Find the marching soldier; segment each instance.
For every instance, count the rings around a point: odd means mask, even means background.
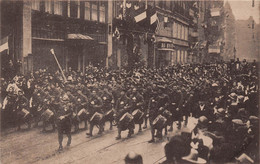
[[[71,118],[72,114],[71,105],[67,104],[61,105],[57,112],[57,118],[58,136],[59,146],[59,150],[62,150],[63,148],[62,144],[63,138],[63,134],[66,134],[68,138],[67,145],[68,146],[70,146],[71,142],[71,124]]]
[[[155,141],[154,136],[155,138],[155,129],[153,125],[154,118],[155,119],[158,115],[158,106],[156,98],[158,96],[156,95],[157,93],[154,88],[154,90],[153,90],[153,95],[150,99],[148,107],[149,123],[150,121],[151,131],[152,139],[149,141],[147,142],[151,143]]]
[[[26,122],[28,125],[29,130],[31,128],[31,124],[29,118],[30,114],[31,115],[29,111],[28,110],[29,106],[29,102],[27,98],[24,95],[23,91],[21,90],[18,91],[18,96],[16,100],[16,122],[18,129],[16,130],[20,130],[22,128],[20,128],[22,121],[26,121]]]
[[[131,114],[134,110],[138,109],[142,111],[143,112],[144,99],[142,95],[138,92],[136,87],[133,87],[132,92],[130,94],[130,98],[129,96],[131,103],[131,112],[130,110]],[[140,120],[136,120],[139,125],[139,132],[143,131],[142,130],[142,127],[141,126],[143,122],[143,116]]]
[[[128,135],[128,137],[132,137],[131,136],[134,132],[134,122],[132,121],[128,122],[125,124],[121,123],[120,120],[123,116],[124,114],[129,113],[131,109],[130,110],[131,104],[130,104],[131,102],[129,98],[128,98],[124,90],[122,90],[120,94],[121,95],[117,101],[116,105],[117,117],[116,119],[118,123],[118,136],[116,137],[117,141],[119,139],[121,139],[121,131],[128,129],[129,130]]]
[[[94,125],[97,124],[99,125],[99,130],[98,134],[102,134],[102,133],[104,130],[103,115],[104,113],[102,109],[103,104],[102,100],[97,94],[96,90],[94,89],[89,99],[89,103],[88,106],[90,111],[90,115],[92,116],[90,120],[90,128],[89,133],[86,133],[86,135],[92,136],[92,133]]]
[[[103,109],[106,114],[111,110],[112,110],[112,109],[114,105],[114,98],[112,94],[108,89],[107,87],[104,87],[104,89],[101,96],[102,97],[103,105],[102,109]],[[111,117],[109,118],[105,118],[109,120],[105,120],[107,121],[110,121],[110,130],[112,130],[112,126],[113,116],[110,116],[112,117],[106,115],[107,117]]]

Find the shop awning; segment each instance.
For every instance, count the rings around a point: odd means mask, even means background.
[[[157,46],[157,50],[160,51],[174,51],[175,47],[172,40],[169,39],[164,37],[158,37],[157,39],[156,37]]]
[[[161,51],[176,51],[174,49],[168,48],[159,48],[156,50]]]
[[[79,34],[68,34],[67,39],[76,40],[86,40],[93,41],[95,40],[91,37],[87,35]]]
[[[156,40],[156,42],[161,42],[168,43],[172,43],[174,42],[169,39],[164,37],[157,37]]]

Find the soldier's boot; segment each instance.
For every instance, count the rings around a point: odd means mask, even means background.
[[[110,128],[108,129],[112,130],[113,128],[112,121],[110,121]]]
[[[134,130],[131,128],[129,128],[128,137],[129,139],[133,133],[134,135]]]
[[[84,129],[88,130],[88,127],[87,120],[84,121],[85,124]]]
[[[159,131],[157,131],[157,135],[159,140],[162,140],[163,139],[162,134],[162,129]]]
[[[139,131],[137,132],[142,132],[142,128],[140,123],[139,125]]]
[[[122,129],[118,128],[118,136],[116,137],[116,141],[117,140],[121,139],[121,130]]]
[[[169,132],[173,131],[173,124],[171,124],[170,128],[168,130]]]
[[[63,150],[63,146],[61,145],[60,145],[58,150],[60,151]]]
[[[54,121],[52,124],[52,131],[55,131],[56,127]]]
[[[26,123],[28,124],[28,129],[31,129],[31,123],[30,122]]]
[[[146,129],[147,127],[147,118],[145,118],[145,126],[144,124],[143,129]]]
[[[102,122],[99,126],[99,129],[98,134],[102,134],[103,131],[104,133],[104,124]]]
[[[47,122],[43,121],[43,128],[42,132],[46,132],[46,123]]]
[[[86,135],[93,136],[92,134],[93,128],[93,124],[90,124],[90,128],[89,133],[86,133]]]
[[[62,143],[63,139],[63,135],[62,132],[58,132],[58,136],[59,144],[59,150],[62,150],[63,148]]]
[[[71,133],[68,133],[67,136],[68,137],[67,146],[70,146],[71,142]]]
[[[148,141],[148,143],[152,143],[155,142],[154,136],[155,138],[154,133],[155,131],[152,127],[151,130],[152,139]]]

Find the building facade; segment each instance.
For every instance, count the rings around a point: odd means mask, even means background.
[[[259,25],[256,24],[252,16],[247,20],[236,20],[236,31],[237,35],[236,44],[236,52],[235,57],[240,59],[241,60],[245,59],[248,61],[252,61],[254,60],[259,61]]]
[[[197,30],[198,24],[198,10],[197,1],[166,1],[151,0],[147,1],[125,1],[125,10],[124,7],[124,1],[116,1],[114,7],[115,7],[114,18],[118,18],[118,23],[113,24],[113,27],[119,29],[120,39],[115,39],[113,43],[113,58],[117,61],[116,64],[119,67],[128,65],[129,60],[129,56],[127,48],[129,46],[126,42],[131,39],[128,37],[124,38],[125,32],[134,34],[133,35],[135,42],[139,48],[140,60],[142,64],[151,67],[160,67],[172,65],[177,63],[182,64],[196,62],[196,54],[191,51],[195,51],[190,47],[195,45],[198,39],[198,34]],[[137,15],[139,9],[143,8],[143,12],[147,11],[144,19],[148,20],[146,24],[142,24],[147,28],[140,28],[139,22],[135,22],[134,26],[129,28],[129,22],[127,27],[124,27],[124,21],[128,22],[128,9],[130,12],[130,17],[133,15]],[[122,11],[126,10],[126,14],[123,18],[124,13]],[[131,9],[135,11],[131,14]],[[154,27],[153,21],[156,24]]]
[[[52,70],[57,70],[57,65],[53,57],[50,52],[50,49],[54,49],[57,58],[64,70],[71,68],[76,71],[84,71],[85,66],[92,64],[98,66],[106,66],[112,51],[112,45],[107,42],[111,43],[112,33],[109,33],[109,26],[111,30],[112,17],[107,10],[111,9],[112,5],[109,1],[59,1],[57,0],[43,1],[33,0],[35,1],[11,2],[5,1],[1,2],[2,6],[8,8],[1,13],[7,12],[5,13],[17,21],[6,20],[3,24],[9,25],[14,31],[4,31],[6,36],[12,35],[14,39],[11,41],[14,46],[10,50],[14,57],[15,61],[22,62],[20,72],[24,73],[40,69],[48,68]],[[16,6],[16,12],[10,14],[8,10],[11,6]]]

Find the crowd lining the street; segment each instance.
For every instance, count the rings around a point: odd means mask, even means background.
[[[68,134],[67,146],[71,145],[71,126],[75,126],[74,131],[78,131],[80,122],[85,121],[85,128],[90,131],[86,134],[92,136],[93,128],[97,125],[100,135],[104,130],[104,122],[109,121],[111,130],[113,125],[117,125],[118,131],[117,139],[121,139],[121,131],[129,129],[128,137],[134,134],[134,124],[139,124],[139,131],[147,127],[148,119],[151,127],[151,142],[155,142],[155,138],[162,139],[162,132],[172,131],[173,123],[177,123],[180,132],[171,138],[165,147],[166,163],[197,162],[205,163],[210,161],[215,163],[247,160],[252,163],[258,162],[259,157],[258,148],[259,144],[258,115],[259,102],[258,67],[256,63],[242,62],[203,64],[176,65],[164,68],[154,69],[148,69],[143,67],[135,68],[131,71],[122,70],[111,70],[90,66],[86,67],[85,74],[70,70],[65,73],[66,82],[60,72],[54,72],[44,69],[35,72],[27,76],[17,75],[9,80],[1,78],[1,126],[5,128],[13,123],[20,130],[21,124],[26,123],[30,129],[33,122],[36,127],[39,121],[43,121],[43,132],[50,123],[54,129],[58,127],[60,149],[62,149],[62,133]],[[187,125],[188,117],[198,118],[198,123],[195,129],[181,128],[181,122]],[[120,123],[125,120],[128,123]]]

